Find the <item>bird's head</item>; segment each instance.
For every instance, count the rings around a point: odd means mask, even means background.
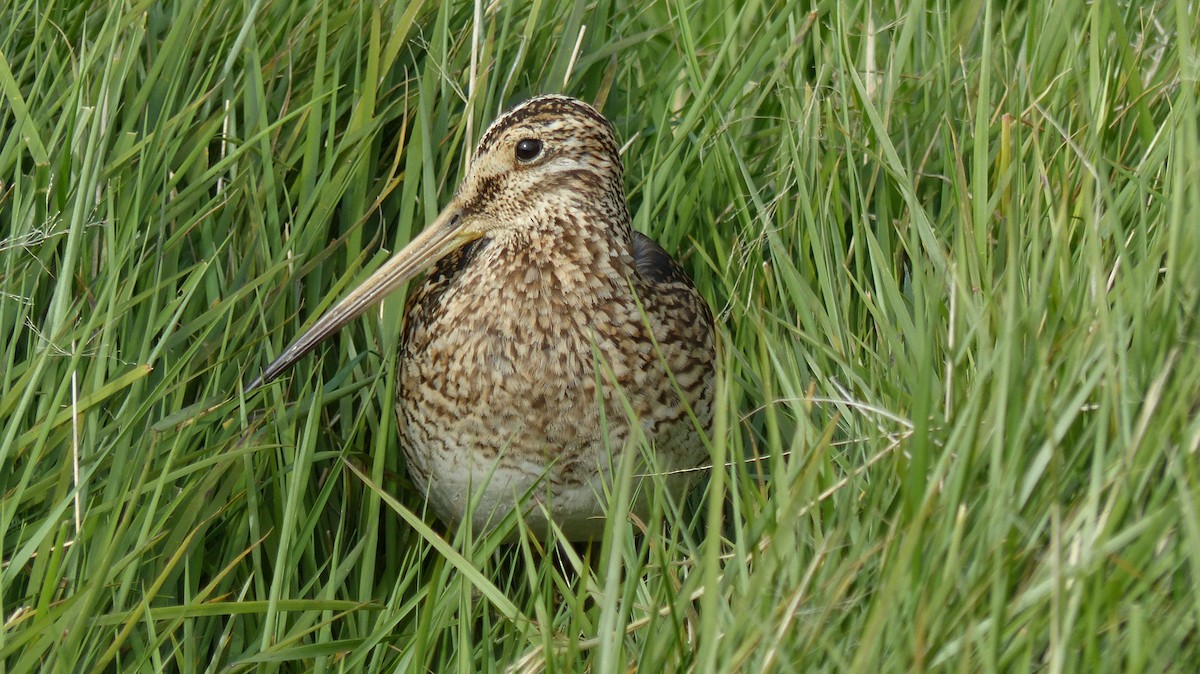
[[[499,117],[483,134],[469,168],[457,192],[435,220],[401,250],[288,346],[246,390],[252,389],[275,378],[315,346],[393,291],[455,250],[479,239],[526,233],[539,226],[554,226],[555,219],[546,215],[552,210],[576,206],[601,209],[608,221],[628,222],[622,183],[623,170],[613,126],[590,105],[566,96],[546,95],[530,99]]]
[[[443,211],[443,217],[457,217],[457,226],[463,238],[523,230],[545,220],[543,210],[554,205],[583,206],[617,200],[623,206],[622,167],[615,135],[611,124],[592,107],[576,99],[553,94],[532,99],[514,108],[497,119],[483,135],[474,154],[470,167],[453,200]]]

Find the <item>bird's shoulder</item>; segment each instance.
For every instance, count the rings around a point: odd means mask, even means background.
[[[659,318],[669,324],[689,331],[693,326],[698,330],[710,332],[714,319],[708,304],[699,293],[690,277],[680,264],[659,243],[639,232],[633,232],[631,252],[637,271],[642,281],[638,293],[644,300],[647,310],[655,314],[662,314]]]
[[[661,245],[644,234],[634,231],[632,239],[632,248],[631,252],[638,272],[647,280],[653,283],[660,284],[681,283],[691,286],[691,280],[682,268]]]

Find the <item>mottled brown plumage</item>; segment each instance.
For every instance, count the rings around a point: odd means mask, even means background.
[[[497,119],[483,136],[456,196],[431,226],[288,348],[262,376],[267,381],[379,298],[432,264],[431,272],[410,294],[401,343],[397,411],[402,444],[413,481],[426,493],[433,511],[450,523],[461,522],[473,497],[477,500],[472,521],[477,532],[495,525],[527,493],[526,521],[536,533],[546,529],[542,504],[569,538],[584,541],[603,530],[603,499],[624,452],[639,452],[639,434],[652,444],[657,470],[668,472],[667,486],[681,492],[705,452],[701,434],[711,423],[715,340],[711,313],[685,273],[658,244],[631,229],[622,182],[623,172],[613,127],[589,105],[563,96],[542,96],[524,103]]]

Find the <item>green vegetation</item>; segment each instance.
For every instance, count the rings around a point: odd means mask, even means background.
[[[1194,671],[1200,663],[1200,36],[1193,1],[965,2],[515,2],[61,2],[2,4],[0,9],[0,671],[580,671],[1017,672]],[[239,389],[313,317],[434,216],[457,182],[475,138],[503,107],[542,91],[596,100],[624,137],[634,224],[678,255],[718,313],[724,343],[711,477],[686,504],[659,497],[661,519],[644,524],[614,517],[602,544],[543,557],[541,539],[508,548],[444,531],[405,479],[393,419],[395,349],[403,297],[355,324],[266,390],[242,397]]]

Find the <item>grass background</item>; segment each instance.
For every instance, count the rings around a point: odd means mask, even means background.
[[[1200,664],[1200,150],[1196,6],[1190,0],[1059,2],[614,1],[450,2],[43,2],[0,8],[0,670],[5,671],[786,671],[1194,671]],[[400,297],[354,325],[276,384],[245,399],[238,391],[303,325],[430,220],[458,180],[473,142],[502,108],[541,91],[596,100],[626,140],[627,185],[636,225],[678,255],[717,311],[723,343],[711,479],[683,505],[663,498],[648,535],[615,516],[601,546],[542,559],[537,539],[512,548],[443,531],[404,478],[391,405]]]

